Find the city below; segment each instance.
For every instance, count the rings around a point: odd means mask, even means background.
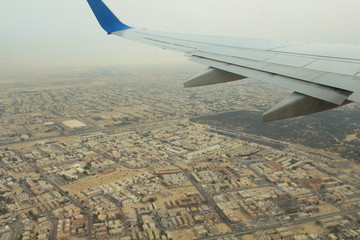
[[[260,112],[277,102],[289,93],[281,89],[250,80],[202,88],[184,89],[181,82],[200,69],[189,66],[161,68],[89,68],[0,79],[0,240],[21,239],[120,239],[124,240],[139,239],[220,239],[224,240],[279,239],[360,239],[360,165],[334,152],[252,134],[226,126],[212,125],[194,121],[196,117],[204,118],[218,114],[243,110]],[[359,134],[353,133],[338,141],[359,141]]]

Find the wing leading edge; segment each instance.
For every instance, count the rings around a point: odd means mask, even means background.
[[[184,87],[195,87],[228,82],[248,78],[256,79],[294,91],[291,95],[264,113],[263,121],[271,121],[301,116],[326,110],[344,105],[353,102],[360,102],[360,45],[328,44],[308,44],[296,42],[287,42],[197,35],[153,31],[135,28],[126,25],[119,20],[101,0],[87,0],[90,6],[103,29],[109,34],[115,35],[132,40],[159,47],[185,53],[191,60],[205,65],[210,68],[184,82]]]

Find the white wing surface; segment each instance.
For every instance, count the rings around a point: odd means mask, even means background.
[[[288,42],[209,36],[163,32],[134,28],[128,26],[119,21],[101,0],[88,0],[89,4],[103,29],[110,34],[151,45],[184,53],[192,61],[203,64],[209,68],[183,83],[185,87],[193,87],[228,82],[248,78],[256,79],[294,91],[295,92],[263,114],[263,121],[271,121],[306,115],[330,109],[353,102],[360,102],[360,45],[334,44],[309,44],[298,42]]]

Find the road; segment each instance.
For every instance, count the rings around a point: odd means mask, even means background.
[[[123,226],[124,230],[124,236],[128,236],[130,233],[129,228],[127,224],[127,219],[125,213],[123,212],[121,204],[114,198],[110,195],[106,194],[103,196],[106,198],[110,201],[116,205],[120,212],[122,219]]]
[[[85,213],[86,213],[87,221],[87,227],[88,239],[91,239],[93,227],[93,223],[91,214],[89,210],[82,206],[80,202],[79,202],[74,198],[69,195],[58,186],[51,178],[46,175],[46,173],[39,168],[36,167],[33,163],[29,163],[32,167],[33,169],[38,171],[41,176],[49,183],[59,192],[63,195],[67,197],[72,203],[75,206],[79,208]]]
[[[11,239],[20,239],[21,234],[22,236],[23,231],[23,227],[20,223],[16,222],[15,222],[11,224],[10,225],[14,232],[13,233],[13,238]]]
[[[330,213],[318,216],[298,219],[291,222],[289,222],[289,224],[294,225],[299,225],[304,224],[309,222],[313,222],[326,218],[342,215],[350,214],[355,212],[360,211],[360,208],[353,208],[355,209],[341,211],[339,212]],[[227,234],[218,235],[209,237],[201,238],[202,239],[216,239],[220,237],[227,237],[239,235],[245,235],[252,234],[258,231],[262,231],[275,228],[284,227],[285,223],[277,223],[267,226],[266,226],[250,229],[242,231],[238,231]]]
[[[54,240],[56,239],[57,229],[57,220],[51,213],[47,213],[47,218],[51,221],[52,225],[52,229],[50,234],[49,239]]]
[[[210,127],[207,129],[209,132],[213,132],[218,134],[227,136],[240,139],[241,140],[252,142],[262,145],[271,147],[275,149],[283,150],[288,148],[290,144],[276,140],[254,135],[241,132],[235,132],[222,129],[221,129],[217,127]]]
[[[226,193],[233,192],[243,191],[250,190],[259,189],[269,187],[273,187],[273,185],[267,184],[264,185],[252,187],[239,188],[235,189],[224,190],[216,192],[211,192],[210,191],[209,196],[213,196]]]
[[[54,139],[62,137],[75,136],[94,133],[99,132],[109,132],[123,130],[135,130],[140,127],[155,125],[162,125],[165,123],[169,122],[185,120],[191,118],[199,117],[203,117],[215,115],[223,113],[231,112],[233,111],[222,111],[217,113],[209,114],[205,114],[196,116],[186,117],[180,117],[159,121],[140,123],[131,124],[117,127],[103,128],[96,127],[87,129],[79,129],[75,131],[64,134],[59,134],[50,136],[33,138],[23,141],[16,141],[4,143],[0,143],[0,146],[7,146],[22,143],[33,142],[40,141],[48,139]],[[261,138],[262,141],[269,141],[272,139],[265,139]],[[89,122],[85,120],[89,125],[95,126],[94,124]],[[245,134],[237,132],[232,134],[237,134],[237,135],[241,134],[245,136]],[[284,145],[286,147],[284,144],[277,141],[276,144]],[[251,135],[246,134],[247,137],[250,137]],[[82,121],[85,118],[81,118]],[[219,131],[227,132],[223,130]]]
[[[0,113],[0,121],[4,129],[7,129],[4,123],[3,116],[2,117],[3,113]]]
[[[109,128],[99,128],[81,129],[71,132],[64,134],[59,134],[50,136],[33,138],[23,141],[16,141],[5,143],[0,143],[0,146],[8,146],[17,144],[22,143],[34,142],[41,141],[49,139],[53,139],[65,137],[75,136],[79,136],[87,134],[90,134],[98,132],[116,132],[121,130],[125,131],[134,130],[137,128],[145,127],[146,126],[159,125],[163,125],[164,123],[176,121],[186,119],[184,118],[176,118],[172,119],[154,122],[140,123]]]
[[[232,227],[229,221],[226,216],[222,213],[212,200],[210,196],[209,196],[204,192],[202,188],[199,187],[191,175],[181,167],[177,165],[173,162],[170,159],[169,162],[172,166],[174,166],[178,168],[182,171],[192,184],[207,202],[207,203],[218,215],[227,226],[231,229],[232,229]]]

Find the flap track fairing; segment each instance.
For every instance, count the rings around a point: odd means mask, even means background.
[[[210,67],[207,69],[184,82],[184,87],[188,88],[193,87],[203,86],[234,81],[239,80],[246,78],[246,77],[228,72],[214,68]]]
[[[339,105],[325,101],[316,98],[301,94],[297,92],[295,92],[274,106],[263,114],[263,121],[266,122],[280,120],[295,117],[302,116],[327,110],[334,108],[339,107]],[[345,105],[352,102],[346,99],[341,105]]]

